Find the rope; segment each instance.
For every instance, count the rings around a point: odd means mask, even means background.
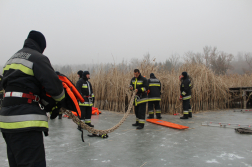
[[[111,128],[106,130],[98,130],[91,127],[87,125],[83,122],[70,111],[65,109],[62,110],[62,112],[66,114],[67,116],[68,114],[68,117],[72,119],[74,123],[75,123],[79,126],[81,126],[81,128],[86,130],[90,133],[97,135],[104,135],[112,132],[119,128],[123,123],[126,119],[130,113],[130,112],[132,108],[136,93],[135,91],[134,91],[129,104],[128,106],[129,106],[127,111],[123,117],[118,124],[117,124]]]

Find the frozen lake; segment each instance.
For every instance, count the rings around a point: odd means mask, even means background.
[[[252,112],[243,113],[239,112],[235,112],[231,111],[207,112],[194,114],[192,119],[184,120],[180,120],[178,116],[166,115],[162,115],[163,120],[191,127],[186,130],[178,130],[153,124],[146,122],[144,130],[136,130],[131,124],[135,122],[135,115],[130,115],[123,125],[119,129],[114,132],[109,134],[109,138],[105,139],[94,137],[93,138],[87,137],[88,132],[84,132],[85,144],[81,140],[81,133],[76,129],[77,127],[70,119],[64,118],[61,120],[57,119],[53,120],[49,120],[49,125],[50,129],[48,137],[44,137],[47,165],[49,167],[81,167],[85,166],[98,167],[159,167],[165,166],[180,167],[200,167],[217,166],[252,167],[252,135],[244,135],[235,133],[234,129],[228,128],[201,126],[201,122],[209,121],[248,124],[252,124]],[[92,116],[92,123],[98,129],[107,129],[117,124],[124,114],[112,112],[104,111],[100,116]],[[5,140],[0,136],[0,161],[1,167],[8,167]]]

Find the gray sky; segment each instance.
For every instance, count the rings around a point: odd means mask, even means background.
[[[252,52],[252,0],[161,0],[71,0],[0,0],[0,65],[3,65],[15,52],[21,48],[30,30],[36,30],[40,31],[45,35],[47,42],[47,47],[44,53],[50,59],[52,64],[60,64],[105,63],[109,62],[113,63],[112,54],[118,64],[124,59],[128,61],[134,58],[140,58],[148,52],[159,61],[164,61],[172,54],[179,54],[182,56],[186,51],[202,52],[204,46],[216,46],[219,50],[236,55],[239,52]]]

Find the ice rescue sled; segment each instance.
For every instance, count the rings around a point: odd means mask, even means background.
[[[189,127],[173,123],[157,119],[148,119],[145,121],[160,125],[172,128],[179,129],[185,129],[189,128]]]

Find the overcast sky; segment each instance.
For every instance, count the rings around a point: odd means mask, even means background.
[[[239,52],[252,52],[252,0],[141,0],[45,0],[0,0],[0,65],[2,65],[17,51],[22,48],[24,42],[30,30],[36,30],[40,31],[45,35],[47,42],[47,47],[44,53],[50,59],[52,64],[60,64],[105,63],[109,62],[113,63],[113,55],[117,63],[121,62],[123,59],[128,61],[134,58],[140,58],[148,52],[159,61],[164,61],[173,54],[178,54],[182,56],[186,51],[202,52],[204,46],[216,46],[219,50],[236,55]]]

